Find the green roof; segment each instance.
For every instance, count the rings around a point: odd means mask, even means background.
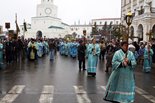
[[[56,26],[51,26],[47,28],[49,28],[60,29],[64,29],[64,28]]]

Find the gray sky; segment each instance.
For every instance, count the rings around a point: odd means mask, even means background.
[[[78,22],[80,19],[80,22],[81,24],[88,23],[91,19],[106,18],[120,17],[121,7],[121,0],[54,0],[54,4],[58,6],[58,18],[61,18],[63,22],[70,24],[74,24],[74,22]],[[37,16],[36,15],[36,6],[42,1],[40,0],[0,0],[0,14],[1,12],[0,21],[0,25],[3,25],[4,27],[5,22],[12,22],[11,27],[14,27],[15,15],[16,12],[18,15],[18,23],[19,25],[23,23],[23,22],[25,18],[26,22],[31,23],[31,17]]]

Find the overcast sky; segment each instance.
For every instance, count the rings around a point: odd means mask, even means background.
[[[63,22],[67,23],[68,24],[74,24],[74,22],[78,22],[80,19],[80,23],[83,24],[86,22],[87,23],[92,19],[105,18],[109,18],[120,17],[121,7],[121,0],[54,0],[54,4],[58,6],[58,18],[61,18]],[[36,6],[41,3],[41,0],[0,0],[0,21],[0,25],[3,25],[4,27],[5,22],[9,22],[13,23],[11,25],[12,28],[14,25],[15,17],[15,13],[19,14],[18,15],[18,24],[21,25],[25,19],[26,22],[31,23],[31,17],[35,17],[36,15]]]

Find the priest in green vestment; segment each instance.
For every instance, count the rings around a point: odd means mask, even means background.
[[[122,42],[121,45],[121,49],[115,52],[115,53],[112,60],[112,70],[113,70],[110,76],[106,87],[106,91],[104,96],[104,100],[111,101],[111,102],[126,103],[130,103],[134,102],[135,92],[135,87],[134,70],[136,65],[136,61],[134,55],[131,51],[128,50],[128,43],[126,42]]]

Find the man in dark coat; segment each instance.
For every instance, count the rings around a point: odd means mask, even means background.
[[[13,59],[13,54],[12,56],[13,52],[13,46],[10,36],[6,42],[5,41],[5,45],[4,48],[5,46],[5,51],[6,61],[7,63],[11,63]]]
[[[152,47],[152,49],[154,53],[152,58],[152,62],[155,63],[155,58],[154,60],[155,56],[155,40],[153,40]]]
[[[18,58],[19,62],[21,59],[24,60],[24,44],[19,36],[17,41],[18,45]]]
[[[85,68],[85,57],[86,51],[86,47],[83,41],[81,39],[79,42],[80,45],[78,47],[78,54],[79,66],[79,70],[81,70],[81,66],[83,65],[83,70],[87,70]]]

